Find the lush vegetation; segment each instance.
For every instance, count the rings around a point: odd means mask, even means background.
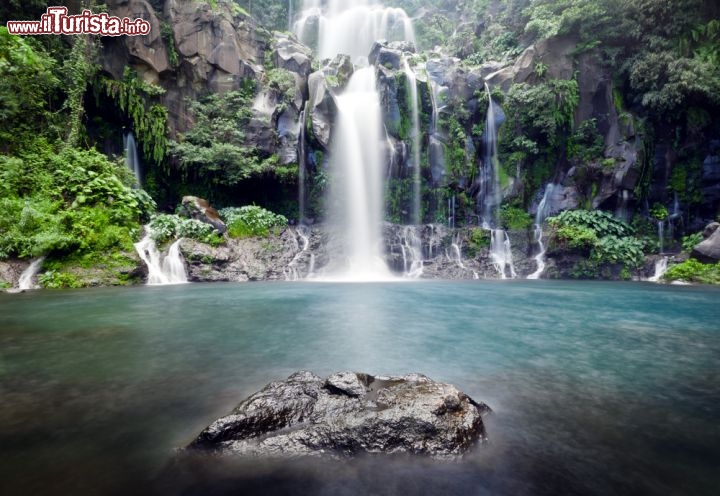
[[[720,263],[712,264],[705,264],[691,258],[682,263],[670,267],[664,276],[664,279],[670,281],[677,280],[689,282],[693,282],[707,284],[720,284]]]
[[[214,245],[218,245],[222,243],[223,239],[211,225],[194,219],[190,219],[170,214],[159,214],[152,217],[149,225],[152,238],[158,243],[163,243],[180,238],[188,238],[195,239],[208,244]]]
[[[589,262],[596,264],[621,264],[630,269],[638,268],[644,260],[643,243],[634,237],[635,231],[631,226],[624,222],[614,218],[608,213],[598,210],[592,211],[575,210],[565,211],[554,217],[549,218],[548,222],[554,229],[554,243],[556,249],[574,251],[588,256]]]
[[[277,214],[258,206],[233,207],[225,208],[219,212],[222,218],[228,227],[228,234],[234,238],[243,238],[255,236],[267,236],[271,230],[286,227],[289,221],[283,215]]]

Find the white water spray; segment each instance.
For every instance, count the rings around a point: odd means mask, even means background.
[[[499,229],[499,207],[502,201],[499,174],[499,165],[497,153],[497,125],[505,120],[501,109],[492,98],[489,86],[485,82],[485,88],[489,100],[484,137],[485,141],[485,158],[483,166],[479,172],[480,178],[480,191],[478,197],[478,207],[481,225],[484,229],[491,230],[491,248],[490,255],[493,263],[496,268],[501,279],[513,278],[517,277],[514,267],[510,239],[508,235],[503,229]]]
[[[662,278],[667,271],[668,267],[668,263],[669,257],[663,257],[658,259],[655,264],[654,275],[647,279],[650,282],[660,282]]]
[[[181,284],[188,282],[184,264],[180,250],[181,238],[173,243],[168,251],[167,255],[163,257],[158,250],[154,240],[153,240],[149,226],[145,226],[147,234],[142,240],[134,244],[136,251],[148,268],[148,285],[158,285]]]
[[[546,186],[544,194],[542,199],[538,206],[534,227],[534,239],[539,247],[539,252],[534,258],[537,265],[536,271],[529,275],[527,279],[535,280],[540,278],[546,267],[545,258],[546,248],[543,243],[543,233],[542,226],[545,219],[552,213],[551,210],[552,203],[550,201],[555,191],[559,186],[549,182]]]
[[[297,266],[300,259],[308,250],[310,242],[310,233],[308,228],[302,225],[295,230],[297,236],[294,240],[298,251],[288,265],[287,269],[284,272],[286,282],[287,281],[297,281],[301,279],[301,277]],[[302,248],[297,240],[298,236],[302,243]]]
[[[403,68],[406,78],[409,90],[408,97],[408,104],[411,110],[412,127],[411,142],[412,159],[413,185],[413,194],[411,210],[411,223],[417,225],[421,224],[421,186],[420,163],[420,132],[418,102],[417,82],[415,74],[410,67],[406,59],[403,57]]]
[[[491,229],[491,259],[501,279],[507,279],[508,277],[513,279],[517,277],[514,267],[512,256],[511,245],[507,232],[502,229]]]
[[[384,165],[381,154],[383,137],[379,94],[376,89],[375,70],[370,67],[357,70],[352,76],[344,93],[336,97],[338,116],[331,157],[331,193],[333,209],[330,214],[341,236],[344,252],[348,257],[347,267],[339,277],[349,280],[381,280],[392,278],[382,256],[382,239],[381,226],[383,218],[384,197],[382,180]]]
[[[316,0],[305,0],[298,20],[295,24],[295,33],[302,42],[312,45],[313,38],[317,38],[317,55],[320,60],[329,59],[340,53],[349,55],[355,63],[365,61],[374,43],[379,40],[416,42],[411,20],[403,9],[382,6],[378,0],[355,0],[351,2],[343,0],[329,0],[323,9],[323,2]]]
[[[18,287],[10,292],[17,292],[35,289],[41,287],[36,282],[36,277],[41,269],[45,256],[36,259],[23,271],[18,280]]]

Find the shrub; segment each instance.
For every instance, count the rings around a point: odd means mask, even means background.
[[[532,217],[524,210],[520,208],[504,205],[500,211],[500,217],[501,223],[506,229],[515,230],[524,230],[529,228],[533,223]]]
[[[557,229],[556,234],[559,241],[565,246],[571,249],[583,250],[590,249],[597,243],[598,239],[594,231],[586,227],[569,225],[565,225]]]
[[[720,263],[712,264],[704,264],[694,259],[690,259],[680,264],[675,265],[669,268],[663,277],[666,281],[679,280],[708,284],[720,284]]]
[[[491,239],[489,231],[479,228],[472,228],[469,230],[467,243],[465,247],[465,251],[468,257],[473,258],[477,256],[481,249],[489,247],[491,242]]]
[[[558,227],[571,225],[588,228],[594,231],[599,238],[609,235],[620,237],[634,235],[635,231],[631,226],[620,220],[615,218],[610,214],[604,211],[598,210],[586,211],[588,210],[567,210],[547,220],[552,225]]]
[[[207,244],[215,246],[222,243],[222,238],[211,225],[194,219],[188,219],[172,214],[160,214],[153,217],[149,225],[152,238],[158,243],[165,243],[171,240],[184,237],[194,239]]]
[[[625,237],[621,238],[610,235],[599,239],[594,246],[593,257],[600,262],[615,263],[623,263],[632,267],[638,267],[644,260],[643,246],[640,240],[630,237]]]
[[[38,281],[42,287],[50,289],[73,288],[79,288],[83,286],[80,280],[73,274],[54,270],[50,270],[38,275]]]
[[[592,211],[576,210],[574,211],[565,211],[547,220],[555,230],[555,236],[562,247],[577,250],[590,250],[590,259],[597,264],[606,263],[614,264],[621,263],[629,267],[638,267],[644,259],[644,242],[634,237],[635,230],[626,223],[614,218],[608,213],[601,211]]]
[[[682,247],[683,251],[687,252],[691,252],[697,244],[703,241],[703,234],[700,232],[692,234],[682,237]]]
[[[287,226],[288,220],[283,215],[277,214],[258,206],[231,207],[220,210],[220,215],[227,225],[229,235],[234,238],[242,238],[256,236],[267,236],[272,228],[281,228]]]

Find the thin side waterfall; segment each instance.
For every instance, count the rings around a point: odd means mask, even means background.
[[[403,57],[403,65],[405,74],[409,88],[408,99],[408,104],[411,110],[412,128],[411,140],[413,183],[413,193],[411,211],[411,223],[417,225],[422,222],[421,203],[420,144],[420,133],[417,84],[415,74],[410,67],[406,59]]]
[[[667,271],[668,267],[668,263],[669,257],[662,257],[656,261],[654,271],[654,275],[647,280],[650,282],[659,282]]]
[[[294,8],[293,10],[294,5],[292,4],[294,4],[293,0],[288,0],[288,20],[287,27],[288,31],[292,31],[293,30],[294,22]]]
[[[499,166],[497,154],[497,125],[505,120],[504,115],[501,109],[492,99],[489,86],[485,82],[485,88],[489,100],[484,137],[485,153],[483,166],[479,172],[480,180],[480,192],[478,199],[481,225],[486,229],[496,228],[499,224],[498,217],[501,198],[499,175]]]
[[[540,278],[546,267],[545,258],[546,248],[543,243],[543,232],[542,228],[544,220],[551,214],[551,203],[549,200],[553,195],[557,185],[551,183],[547,183],[543,197],[537,209],[534,227],[534,239],[539,247],[539,252],[534,258],[537,265],[536,271],[529,275],[527,279],[535,280]]]
[[[17,291],[23,291],[27,290],[38,289],[39,287],[36,282],[36,277],[40,270],[45,258],[44,256],[36,259],[22,272],[18,281]]]
[[[376,89],[376,78],[374,68],[366,67],[355,71],[344,93],[336,97],[338,112],[337,123],[331,157],[331,192],[334,208],[330,214],[339,233],[348,262],[347,267],[339,277],[348,280],[379,280],[391,278],[390,272],[382,257],[382,225],[384,200],[382,176],[385,165],[381,156],[383,132],[379,94]]]
[[[664,253],[664,220],[659,220],[657,223],[658,236],[659,246],[659,253],[662,254]]]
[[[149,226],[145,226],[146,234],[142,240],[134,244],[136,251],[148,268],[148,285],[158,285],[181,284],[188,282],[183,259],[180,250],[180,246],[182,239],[179,239],[172,244],[167,254],[164,258],[159,251],[153,238]]]
[[[300,259],[308,250],[310,242],[310,233],[308,228],[302,225],[295,229],[296,236],[294,239],[296,246],[297,253],[289,263],[287,268],[284,272],[286,282],[287,281],[297,281],[301,279],[297,266]],[[302,248],[297,240],[298,236],[302,243]]]
[[[491,259],[496,268],[501,279],[515,278],[517,275],[514,269],[510,238],[504,230],[499,228],[499,207],[501,203],[501,192],[499,176],[499,164],[497,154],[497,128],[505,119],[502,109],[492,99],[489,86],[485,82],[485,88],[489,100],[484,137],[485,145],[485,158],[483,166],[479,171],[480,181],[480,191],[478,197],[478,207],[481,226],[491,232]]]
[[[512,256],[511,245],[510,239],[506,231],[502,229],[491,229],[491,259],[500,276],[501,280],[509,278],[513,279],[517,277],[514,267]]]
[[[428,73],[428,79],[430,87],[430,91],[432,110],[429,132],[429,151],[432,176],[434,183],[438,183],[441,175],[445,170],[445,151],[443,130],[441,129],[439,115],[441,111],[445,109],[444,98],[448,89],[434,82]]]
[[[619,219],[624,221],[628,221],[628,205],[630,194],[630,190],[624,189],[619,192],[620,197],[617,208],[616,207],[615,217]]]
[[[403,229],[401,243],[401,249],[403,257],[403,276],[409,278],[419,278],[423,273],[423,267],[422,246],[421,239],[417,231],[417,226],[405,226]]]
[[[125,153],[125,164],[133,173],[138,184],[141,185],[141,166],[138,153],[136,141],[133,133],[129,130],[123,137]]]
[[[295,33],[302,42],[312,45],[313,39],[317,39],[317,55],[320,60],[329,59],[340,53],[349,55],[356,63],[366,60],[374,42],[379,40],[416,42],[412,22],[403,9],[383,6],[378,0],[355,0],[351,2],[343,0],[329,0],[323,8],[323,2],[316,0],[305,0],[298,20],[295,24]]]
[[[306,178],[306,145],[305,140],[306,138],[305,131],[306,133],[305,118],[307,106],[307,101],[305,106],[300,113],[299,120],[298,157],[298,224],[303,225],[306,220],[306,201],[307,197]]]

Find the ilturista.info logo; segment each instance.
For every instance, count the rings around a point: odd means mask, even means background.
[[[80,15],[68,15],[68,8],[60,6],[48,7],[48,8],[39,21],[8,21],[7,27],[9,34],[22,35],[30,35],[63,34],[67,35],[88,34],[106,36],[119,36],[126,35],[130,36],[145,35],[150,32],[151,27],[149,22],[140,18],[134,19],[111,16],[106,13],[94,14],[89,10],[84,10]]]

